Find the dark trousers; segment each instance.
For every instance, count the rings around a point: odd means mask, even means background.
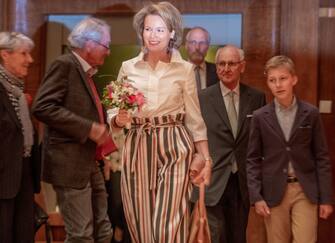
[[[217,205],[211,207],[207,205],[207,215],[211,233],[212,243],[246,243],[246,229],[248,220],[249,208],[244,205],[242,200],[241,193],[239,187],[238,172],[234,174],[231,174],[227,184],[226,188],[222,197]]]
[[[18,194],[14,198],[8,199],[0,199],[0,243],[34,243],[34,224],[33,203],[34,199],[33,192],[33,182],[32,177],[31,170],[28,159],[24,159],[23,164],[21,181],[21,185]]]

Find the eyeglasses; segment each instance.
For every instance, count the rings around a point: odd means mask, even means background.
[[[205,46],[209,45],[208,41],[200,41],[192,40],[188,40],[187,43],[192,46],[196,46],[197,45],[201,46]]]
[[[156,28],[148,27],[144,27],[144,32],[147,32],[154,33],[158,35],[165,34],[163,33],[167,32],[167,28],[165,27],[154,27]]]
[[[87,39],[90,40],[99,45],[103,47],[108,50],[110,49],[109,46],[105,45],[106,44],[100,43],[100,42],[93,39]]]
[[[216,63],[217,67],[222,68],[222,69],[226,67],[226,66],[230,69],[234,69],[238,67],[238,66],[243,60],[235,62],[227,62],[223,61],[218,63]]]

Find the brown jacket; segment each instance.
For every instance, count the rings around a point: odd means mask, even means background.
[[[87,81],[87,77],[78,61],[72,53],[59,57],[52,63],[44,78],[33,105],[33,113],[37,119],[46,124],[43,145],[42,179],[47,182],[57,186],[62,186],[76,188],[81,188],[87,185],[91,173],[95,166],[95,158],[96,144],[88,138],[88,135],[93,121],[99,122],[98,112],[94,102],[94,97]]]

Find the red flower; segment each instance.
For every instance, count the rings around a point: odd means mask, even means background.
[[[136,103],[137,100],[136,95],[131,95],[127,97],[128,103],[132,105]]]

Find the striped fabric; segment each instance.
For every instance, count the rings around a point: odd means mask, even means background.
[[[189,222],[189,201],[191,190],[191,185],[189,181],[189,166],[192,158],[193,150],[193,143],[186,129],[183,124],[184,118],[184,113],[173,116],[156,117],[151,119],[145,118],[133,118],[132,127],[127,135],[123,151],[122,166],[123,164],[121,183],[122,196],[125,214],[133,243],[182,243],[187,241]]]

